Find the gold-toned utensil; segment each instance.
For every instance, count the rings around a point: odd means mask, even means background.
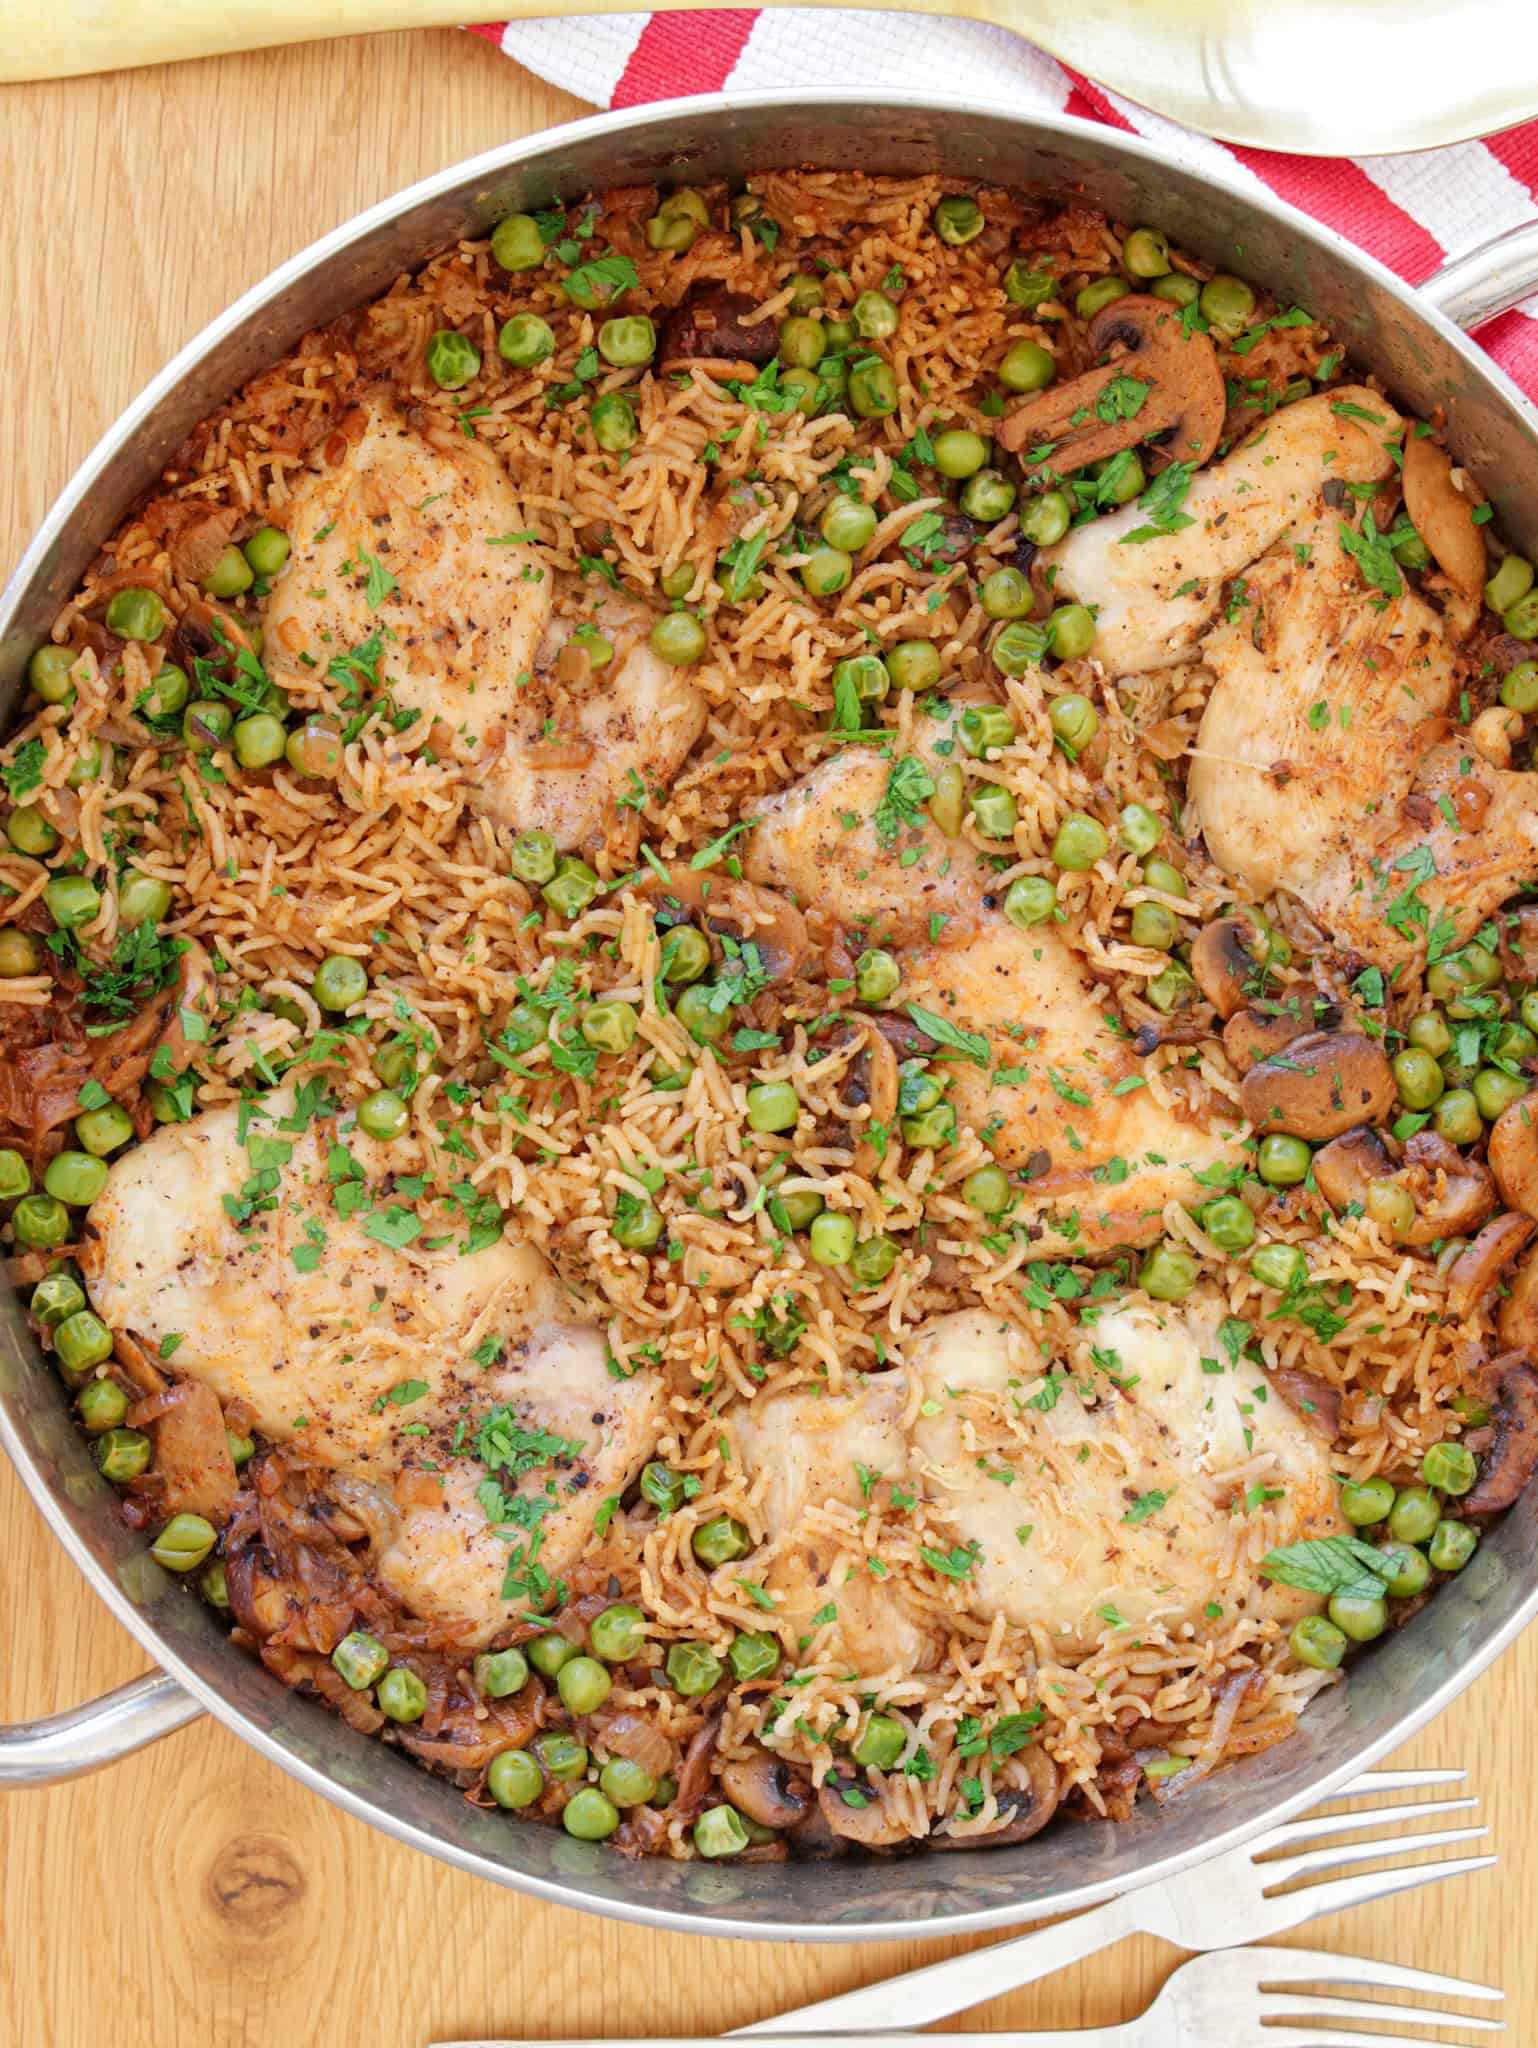
[[[1106,88],[1189,127],[1232,142],[1285,152],[1357,155],[1411,151],[1488,134],[1538,115],[1538,7],[1529,0],[1254,0],[1074,0],[900,0],[904,11],[966,16],[1016,32]],[[246,0],[237,8],[215,0],[7,0],[0,23],[0,82],[35,81],[343,35],[526,17],[627,11],[637,0]],[[717,0],[650,0],[661,11],[693,11]],[[848,0],[798,0],[807,5],[846,5]]]

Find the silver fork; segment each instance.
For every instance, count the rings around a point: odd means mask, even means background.
[[[860,2036],[860,2048],[976,2048],[983,2038],[994,2048],[1436,2048],[1425,2034],[1342,2032],[1338,2022],[1365,2020],[1384,2025],[1455,2027],[1488,2035],[1503,2028],[1504,2022],[1430,2007],[1305,1989],[1313,1984],[1471,2000],[1499,2000],[1503,1993],[1490,1987],[1387,1963],[1305,1950],[1263,1948],[1213,1952],[1189,1960],[1169,1978],[1145,2013],[1130,2022],[1102,2028],[1000,2032],[996,2034],[876,2032]],[[847,2037],[800,2033],[783,2037],[783,2048],[849,2048]],[[717,2048],[711,2037],[647,2041],[640,2048]],[[483,2041],[458,2044],[460,2048],[539,2048],[539,2044]],[[563,2043],[561,2048],[619,2048],[616,2042]]]
[[[894,2033],[928,2024],[1039,1979],[1141,1930],[1192,1951],[1226,1950],[1282,1933],[1328,1913],[1494,1864],[1490,1855],[1418,1863],[1389,1871],[1365,1872],[1277,1894],[1276,1888],[1316,1873],[1412,1851],[1421,1854],[1488,1834],[1482,1826],[1383,1834],[1367,1841],[1300,1850],[1300,1845],[1367,1828],[1390,1828],[1478,1805],[1472,1797],[1376,1805],[1363,1811],[1303,1815],[1212,1861],[1202,1863],[1161,1885],[1129,1893],[1062,1922],[737,2029],[738,2035],[799,2035],[811,2032]],[[1332,1801],[1461,1783],[1467,1774],[1453,1769],[1367,1772],[1334,1795]],[[1286,2048],[1283,2034],[1266,2036],[1266,2048]]]

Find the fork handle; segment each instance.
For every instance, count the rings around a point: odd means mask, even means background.
[[[1120,1896],[1095,1909],[984,1948],[973,1950],[918,1970],[788,2012],[735,2031],[737,2036],[779,2036],[820,2032],[899,2033],[951,2015],[1035,1981],[1098,1952],[1140,1928],[1138,1894]],[[1074,2041],[1100,2041],[1100,2035],[1075,2034]],[[1036,2037],[1011,2036],[1012,2045]],[[947,2037],[925,2036],[926,2044]],[[875,2048],[868,2037],[860,2048]]]
[[[1168,2034],[1159,2037],[1149,2034],[1138,2020],[1123,2025],[1083,2029],[1008,2031],[996,2037],[1008,2048],[1170,2048]],[[978,2035],[970,2033],[919,2034],[905,2031],[880,2031],[861,2035],[857,2048],[977,2048]],[[626,2048],[626,2044],[611,2039],[563,2040],[555,2043],[510,2039],[489,2039],[429,2044],[429,2048]],[[820,2032],[780,2036],[784,2048],[853,2048],[846,2035]],[[652,2037],[630,2044],[630,2048],[720,2048],[721,2037]],[[1362,2036],[1364,2048],[1370,2048],[1369,2037]]]

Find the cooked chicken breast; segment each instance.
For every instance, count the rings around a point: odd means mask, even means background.
[[[1139,542],[1128,536],[1149,526],[1149,512],[1135,503],[1074,530],[1041,558],[1057,569],[1053,594],[1097,606],[1095,658],[1115,677],[1162,669],[1186,657],[1226,600],[1226,584],[1297,526],[1312,524],[1322,510],[1325,483],[1367,483],[1387,478],[1395,466],[1386,443],[1406,425],[1388,402],[1364,387],[1348,385],[1281,409],[1229,456],[1194,475],[1182,508],[1189,523],[1178,532]]]
[[[763,1511],[775,1553],[762,1578],[776,1598],[776,1622],[800,1636],[807,1634],[816,1613],[834,1607],[840,1658],[867,1677],[931,1668],[939,1653],[904,1603],[901,1585],[894,1577],[876,1578],[865,1569],[863,1553],[844,1542],[836,1528],[818,1519],[818,1511],[834,1503],[860,1508],[877,1482],[908,1477],[908,1448],[900,1427],[906,1384],[905,1375],[893,1373],[861,1382],[852,1392],[834,1395],[803,1388],[758,1399],[736,1412],[737,1438],[749,1478],[764,1476]]]
[[[412,1473],[393,1538],[377,1561],[381,1577],[419,1615],[464,1619],[484,1633],[528,1607],[541,1571],[555,1581],[591,1546],[594,1517],[603,1499],[622,1490],[653,1448],[662,1397],[650,1378],[611,1379],[601,1331],[577,1319],[554,1273],[534,1249],[505,1240],[461,1256],[458,1231],[434,1251],[409,1238],[413,1216],[367,1185],[385,1169],[389,1147],[350,1135],[351,1167],[310,1128],[284,1133],[293,1098],[283,1091],[243,1128],[238,1108],[209,1110],[187,1124],[165,1126],[118,1162],[90,1214],[92,1294],[101,1315],[225,1399],[245,1402],[262,1434],[371,1485],[388,1502],[402,1473]],[[476,1499],[489,1476],[516,1509]],[[533,1580],[509,1567],[537,1565]]]
[[[1084,1652],[1106,1634],[1194,1621],[1212,1601],[1230,1615],[1249,1606],[1285,1624],[1320,1605],[1314,1598],[1254,1578],[1244,1561],[1243,1521],[1249,1488],[1263,1489],[1267,1541],[1279,1545],[1342,1529],[1326,1447],[1266,1388],[1261,1368],[1231,1360],[1219,1334],[1224,1305],[1194,1297],[1175,1311],[1128,1306],[1087,1325],[1083,1362],[1044,1361],[1033,1342],[1003,1320],[972,1310],[943,1317],[910,1347],[910,1363],[928,1394],[912,1430],[914,1470],[931,1498],[940,1500],[958,1543],[977,1545],[977,1562],[965,1582],[980,1614],[1043,1627],[1065,1654]]]
[[[522,507],[498,458],[486,445],[457,434],[433,436],[380,401],[360,409],[323,445],[322,458],[295,490],[288,513],[292,552],[267,601],[265,658],[278,678],[301,679],[356,651],[399,705],[442,721],[476,746],[476,759],[466,778],[474,800],[502,824],[551,831],[563,850],[593,846],[614,819],[616,802],[643,782],[664,787],[703,728],[704,700],[686,675],[659,662],[646,643],[654,615],[620,592],[560,589],[527,539]],[[610,641],[613,661],[590,671],[579,660],[556,681],[562,646],[583,628]]]
[[[1391,967],[1445,918],[1465,938],[1518,884],[1538,871],[1538,817],[1532,776],[1494,769],[1465,742],[1445,742],[1463,680],[1452,638],[1472,624],[1470,601],[1445,595],[1441,611],[1408,587],[1389,598],[1369,584],[1342,541],[1343,516],[1332,511],[1254,565],[1246,579],[1242,614],[1213,628],[1202,650],[1214,680],[1189,774],[1188,797],[1212,857],[1250,894],[1262,899],[1280,887],[1300,897],[1341,944]]]

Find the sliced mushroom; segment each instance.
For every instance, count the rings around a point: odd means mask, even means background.
[[[1509,1212],[1492,1219],[1455,1261],[1449,1272],[1448,1308],[1455,1317],[1464,1318],[1489,1294],[1512,1261],[1526,1247],[1536,1227],[1531,1219]]]
[[[1446,451],[1431,439],[1407,435],[1403,454],[1401,480],[1406,510],[1415,529],[1443,572],[1465,595],[1476,596],[1481,590],[1487,575],[1486,546],[1473,514],[1480,500],[1459,490],[1453,479],[1453,465]]]
[[[1497,1332],[1501,1343],[1509,1349],[1527,1351],[1538,1356],[1538,1250],[1534,1250],[1523,1262],[1511,1278],[1497,1318]]]
[[[1257,1063],[1277,1053],[1300,1038],[1321,1031],[1332,1031],[1341,1023],[1343,1014],[1338,1005],[1317,994],[1307,1008],[1295,994],[1283,1001],[1247,1006],[1230,1017],[1223,1032],[1223,1044],[1230,1060],[1242,1075]]]
[[[1538,903],[1521,906],[1512,914],[1503,913],[1497,921],[1502,961],[1514,978],[1522,980],[1538,980]]]
[[[1342,1398],[1340,1390],[1318,1376],[1300,1368],[1282,1367],[1269,1371],[1269,1380],[1286,1403],[1314,1433],[1332,1444],[1340,1434]]]
[[[1380,1134],[1364,1127],[1337,1137],[1313,1156],[1313,1179],[1328,1203],[1337,1210],[1364,1203],[1373,1182],[1389,1180],[1408,1189],[1416,1205],[1415,1220],[1396,1241],[1409,1248],[1419,1247],[1477,1231],[1495,1207],[1495,1188],[1488,1170],[1432,1131],[1418,1131],[1406,1144],[1403,1164],[1397,1166]]]
[[[1257,929],[1249,920],[1231,916],[1206,925],[1192,944],[1190,969],[1203,995],[1225,1022],[1244,1006],[1248,992],[1256,986],[1257,964],[1253,949]]]
[[[1088,330],[1089,347],[1098,355],[1114,348],[1122,350],[1110,363],[1036,396],[1006,416],[995,434],[1000,447],[1017,452],[1050,442],[1051,451],[1039,459],[1061,475],[1158,435],[1161,459],[1203,465],[1218,446],[1226,410],[1224,383],[1210,337],[1187,328],[1178,309],[1148,294],[1118,299],[1094,318]],[[1134,416],[1124,419],[1114,404],[1107,420],[1096,407],[1111,382],[1128,376],[1148,387]]]
[[[697,912],[712,931],[730,930],[742,942],[752,941],[772,982],[792,980],[810,955],[811,943],[803,914],[789,898],[764,886],[675,864],[665,879],[650,870],[637,885],[637,893]]]
[[[1490,1446],[1482,1456],[1480,1476],[1473,1490],[1460,1503],[1465,1513],[1492,1513],[1512,1506],[1538,1466],[1538,1374],[1523,1353],[1511,1353],[1493,1361],[1488,1374],[1498,1387]]]
[[[695,285],[669,314],[661,332],[659,354],[662,370],[691,361],[735,367],[743,363],[762,368],[774,357],[779,346],[777,324],[772,320],[749,321],[756,302],[748,296],[732,292],[718,282]]]
[[[1488,1162],[1506,1206],[1538,1221],[1538,1125],[1531,1096],[1510,1104],[1498,1117],[1490,1133],[1487,1149]]]
[[[880,1801],[852,1779],[846,1781],[831,1773],[818,1790],[818,1810],[833,1834],[868,1848],[891,1847],[910,1839],[906,1829],[900,1821],[887,1815]],[[847,1804],[841,1788],[858,1793],[860,1804]]]
[[[798,1827],[813,1809],[812,1787],[784,1760],[761,1748],[746,1758],[734,1759],[722,1765],[718,1774],[722,1790],[733,1806],[760,1825],[786,1831]]]
[[[1010,1815],[1005,1826],[986,1834],[958,1836],[943,1832],[930,1836],[928,1846],[938,1851],[960,1851],[1001,1847],[1026,1841],[1046,1827],[1056,1813],[1061,1792],[1057,1769],[1046,1752],[1034,1747],[1024,1753],[1031,1784],[1026,1789],[1006,1788],[998,1793],[999,1812]]]
[[[1395,1079],[1382,1047],[1359,1033],[1319,1032],[1296,1039],[1281,1052],[1257,1063],[1244,1078],[1241,1090],[1242,1109],[1261,1137],[1283,1132],[1311,1140],[1327,1139],[1386,1114],[1396,1099]]]

